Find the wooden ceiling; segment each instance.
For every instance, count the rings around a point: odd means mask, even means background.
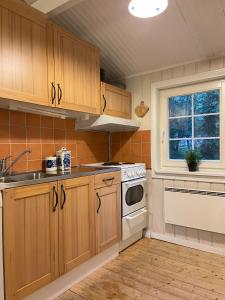
[[[151,71],[201,59],[210,58],[221,55],[225,52],[225,0],[169,0],[169,5],[167,10],[162,14],[156,17],[148,19],[141,19],[131,16],[128,12],[128,6],[129,0],[76,0],[70,1],[70,5],[66,8],[52,14],[51,17],[58,23],[73,32],[97,45],[101,50],[101,64],[107,73],[108,79],[118,79],[131,76],[135,74]]]

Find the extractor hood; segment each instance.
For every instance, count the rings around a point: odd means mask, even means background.
[[[79,130],[100,131],[114,132],[127,131],[133,131],[138,130],[139,126],[140,127],[137,121],[123,118],[116,117],[105,115],[100,115],[102,116],[94,117],[90,117],[90,118],[86,120],[82,120],[82,119],[76,121],[76,129]]]

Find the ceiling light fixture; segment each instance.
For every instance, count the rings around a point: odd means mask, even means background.
[[[129,4],[128,9],[130,13],[131,14],[136,17],[142,18],[146,18],[153,17],[160,14],[164,11],[165,11],[168,5],[168,0],[131,0]]]

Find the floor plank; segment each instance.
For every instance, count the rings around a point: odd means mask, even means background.
[[[124,300],[130,299],[149,300],[177,300],[181,299],[190,300],[225,300],[225,257],[218,255],[204,252],[152,239],[143,239],[138,242],[124,251],[116,258],[84,279],[58,298],[65,300],[101,300],[105,299]]]

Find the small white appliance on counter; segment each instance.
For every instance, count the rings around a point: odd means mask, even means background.
[[[121,171],[121,186],[122,224],[122,240],[120,246],[120,250],[124,249],[141,238],[142,238],[143,230],[147,226],[146,191],[146,169],[144,163],[133,163],[112,162],[92,164],[87,166],[104,167],[118,167]]]

